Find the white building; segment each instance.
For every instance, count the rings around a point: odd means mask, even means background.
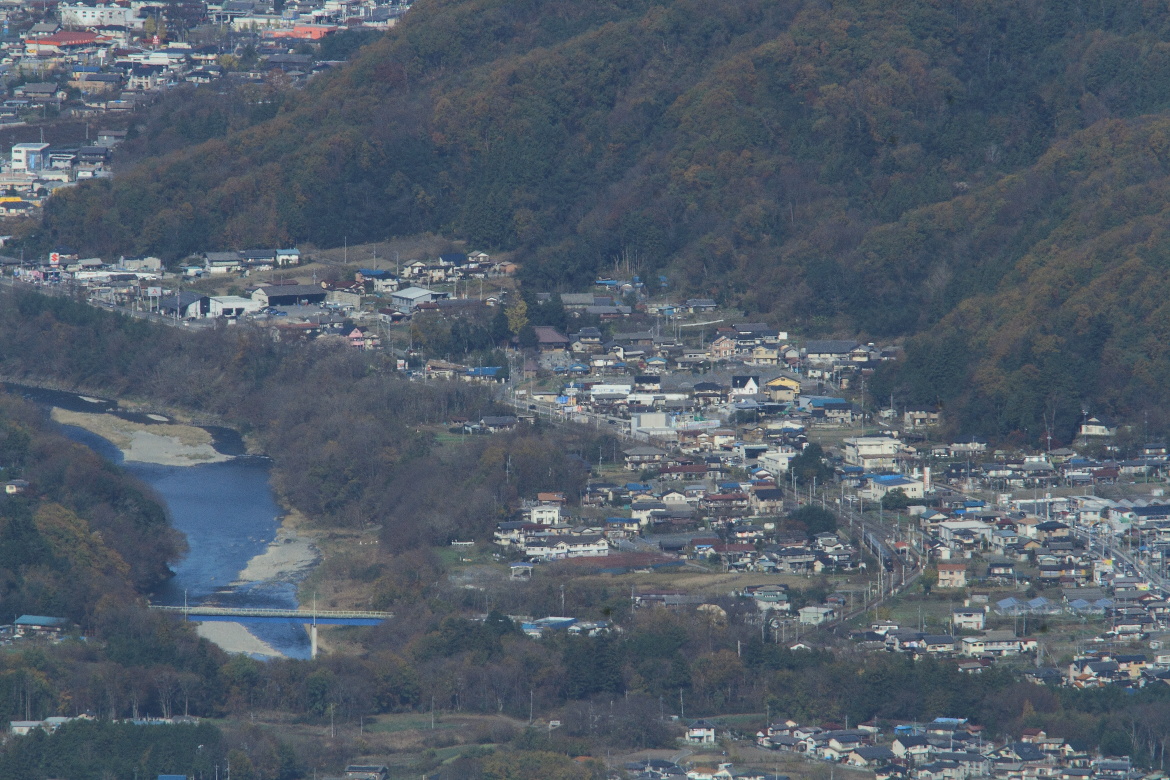
[[[966,637],[961,640],[961,654],[967,656],[1008,656],[1020,654],[1034,648],[1030,646],[1035,640],[1019,639],[1010,631],[992,631],[976,637]]]
[[[843,443],[845,448],[845,462],[850,465],[859,466],[867,471],[876,472],[897,470],[897,456],[901,449],[901,442],[891,437],[874,436],[872,437],[854,437],[845,439]]]
[[[776,474],[780,474],[787,473],[790,461],[799,454],[794,451],[768,450],[757,459],[760,466]]]
[[[14,172],[31,172],[41,170],[45,164],[49,143],[20,143],[14,145],[11,150],[11,167]]]
[[[257,312],[262,308],[258,301],[238,296],[226,295],[228,296],[214,296],[209,298],[209,307],[208,316],[213,317],[238,317],[247,314]]]
[[[557,560],[575,557],[601,557],[608,556],[609,550],[608,544],[602,536],[583,536],[581,537],[559,537],[527,539],[525,543],[525,555],[533,560]]]
[[[868,500],[879,501],[889,492],[895,490],[901,490],[909,499],[922,499],[924,495],[924,482],[896,475],[872,478],[861,494]]]
[[[278,249],[276,252],[276,265],[281,267],[295,265],[299,265],[301,261],[301,254],[298,248],[293,248],[289,249]]]
[[[535,524],[551,526],[560,524],[560,507],[556,505],[540,505],[532,507],[529,511],[529,522]]]
[[[984,540],[990,540],[994,527],[984,522],[977,520],[949,520],[938,524],[939,539],[945,544],[952,545],[958,538],[970,535],[976,536]]]
[[[982,606],[975,607],[969,606],[966,606],[953,609],[952,623],[955,629],[959,630],[982,631],[985,627],[986,608]]]
[[[705,720],[700,720],[692,723],[687,731],[686,738],[687,742],[694,744],[715,744],[716,740],[716,728],[714,724]]]
[[[807,625],[817,625],[834,620],[838,616],[834,607],[824,605],[818,606],[807,606],[798,610],[799,618],[799,623]]]
[[[58,8],[61,25],[66,28],[85,28],[124,27],[130,29],[142,29],[145,21],[134,8],[115,5],[98,5],[90,6],[79,4],[61,4]]]
[[[409,312],[422,303],[428,303],[434,300],[435,295],[432,291],[425,288],[415,287],[410,287],[393,292],[391,299],[393,304],[401,310],[405,312]]]

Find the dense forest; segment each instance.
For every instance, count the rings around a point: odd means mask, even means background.
[[[163,508],[148,488],[81,445],[73,443],[57,432],[39,409],[16,398],[0,395],[0,473],[5,481],[24,481],[29,486],[18,494],[0,496],[0,622],[9,622],[21,614],[61,615],[89,627],[101,606],[131,601],[170,574],[169,567],[186,548],[181,536],[170,527]]]
[[[27,738],[13,741],[7,750],[0,752],[0,774],[13,780],[41,780],[48,777],[66,777],[78,780],[101,780],[112,777],[153,777],[163,774],[186,774],[214,776],[216,762],[227,765],[222,736],[216,728],[206,725],[186,725],[160,729],[98,721],[79,720],[65,724],[51,736],[39,731]],[[237,753],[235,765],[254,780],[256,776],[243,754]]]

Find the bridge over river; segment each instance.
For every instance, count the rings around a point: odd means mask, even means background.
[[[186,620],[194,622],[231,622],[246,623],[269,622],[290,622],[301,623],[309,627],[312,658],[317,656],[317,625],[366,626],[378,625],[394,616],[388,612],[347,610],[287,609],[253,608],[234,608],[214,606],[175,606],[151,604],[149,609],[182,615]]]

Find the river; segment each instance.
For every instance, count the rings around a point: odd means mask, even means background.
[[[110,441],[75,425],[60,425],[64,434],[133,474],[152,488],[165,503],[173,526],[186,536],[190,552],[173,567],[175,575],[150,596],[154,603],[167,605],[208,604],[231,607],[297,608],[296,582],[289,578],[241,584],[237,579],[252,558],[264,552],[277,536],[281,512],[270,483],[269,462],[266,458],[247,456],[239,434],[227,428],[209,428],[216,451],[234,458],[222,462],[177,466],[125,461],[122,452]],[[108,413],[141,423],[160,422],[148,416],[120,411],[113,402],[68,393],[8,384],[7,389],[43,406],[85,413]],[[297,623],[261,623],[245,625],[251,634],[281,654],[293,658],[309,658],[310,648],[305,628]]]

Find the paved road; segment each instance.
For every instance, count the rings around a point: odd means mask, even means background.
[[[151,321],[174,327],[181,326],[188,327],[192,326],[192,321],[174,319],[154,312],[138,311],[122,307],[98,304],[87,299],[85,288],[69,282],[64,282],[57,284],[39,284],[20,281],[6,276],[0,278],[0,283],[13,289],[29,291],[44,295],[70,298],[100,309],[114,312],[137,319]],[[207,327],[214,326],[214,320],[197,321],[196,327]]]

